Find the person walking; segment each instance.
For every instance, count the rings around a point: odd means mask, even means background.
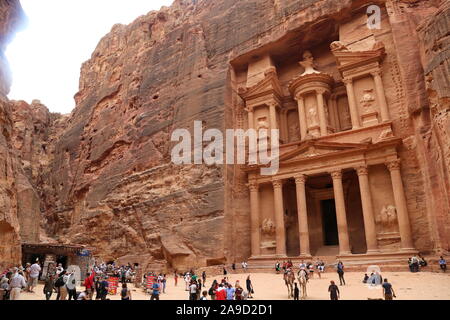
[[[55,290],[55,284],[54,275],[49,275],[46,280],[45,283],[43,290],[43,292],[45,296],[47,301],[50,300],[52,295]]]
[[[344,264],[340,261],[339,260],[337,267],[337,272],[339,276],[340,283],[341,287],[342,285],[346,285],[344,277]]]
[[[328,291],[330,294],[330,299],[333,300],[339,300],[340,298],[340,292],[338,286],[337,287],[334,281],[331,281],[330,284]]]
[[[446,260],[442,257],[444,256],[440,256],[439,265],[441,270],[445,273],[447,268],[446,264]]]
[[[231,284],[228,284],[228,288],[226,288],[226,299],[229,300],[234,300],[235,296],[235,292],[236,292],[235,288],[233,288]]]
[[[196,283],[193,279],[193,281],[191,281],[191,285],[189,287],[189,300],[192,301],[196,301],[197,299],[197,290],[198,288]]]
[[[29,271],[29,284],[28,286],[29,292],[34,293],[33,289],[37,286],[38,282],[39,275],[41,271],[41,268],[37,261],[32,265],[30,266]]]
[[[17,268],[14,268],[14,273],[10,281],[10,289],[11,287],[10,294],[10,300],[20,300],[20,296],[22,289],[26,288],[27,284],[23,275],[19,272]]]
[[[121,299],[122,300],[132,300],[132,297],[131,290],[127,287],[127,283],[125,281],[123,284],[122,282]]]
[[[296,281],[294,284],[295,288],[294,286],[294,300],[299,300],[299,293],[300,295],[299,289]]]
[[[62,271],[59,275],[55,283],[55,286],[57,290],[57,295],[56,300],[65,300],[65,299],[67,296],[67,288],[65,285],[67,280],[66,271]]]
[[[105,301],[108,294],[108,292],[109,284],[107,280],[107,276],[104,276],[102,280],[100,282],[100,299]]]
[[[246,286],[248,293],[248,298],[251,299],[253,298],[254,290],[251,279],[250,280],[250,275],[249,275],[246,280]]]
[[[392,299],[397,297],[396,296],[393,288],[391,284],[389,283],[387,278],[385,279],[383,285],[382,283],[383,293],[385,300],[394,300]]]
[[[154,281],[152,288],[152,293],[150,301],[156,300],[160,300],[160,294],[161,288],[159,283],[155,282]]]
[[[218,288],[218,285],[217,280],[214,280],[208,292],[209,296],[210,294],[211,300],[216,300],[216,292]]]
[[[68,300],[77,300],[76,281],[76,280],[74,272],[73,270],[68,276],[67,283],[66,281],[66,286],[68,294]]]
[[[206,271],[203,271],[202,273],[203,287],[206,287],[206,280],[207,278]]]
[[[87,272],[87,276],[84,282],[84,284],[85,290],[89,299],[92,300],[95,289],[95,285],[94,281],[95,275],[95,271],[92,271],[92,273]]]

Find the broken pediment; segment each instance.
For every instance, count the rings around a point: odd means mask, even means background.
[[[384,44],[381,42],[376,42],[372,49],[367,51],[352,51],[347,48],[343,43],[339,42],[335,42],[331,44],[331,48],[333,53],[336,58],[338,67],[341,72],[358,67],[375,63],[381,63],[384,58],[386,54]]]
[[[280,101],[283,95],[281,86],[279,82],[275,67],[272,67],[265,71],[265,78],[252,87],[246,88],[239,88],[239,94],[244,100],[248,101],[252,99],[267,95],[274,94]]]

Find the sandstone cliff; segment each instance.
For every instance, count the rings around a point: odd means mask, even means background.
[[[247,191],[236,168],[207,166],[177,167],[170,163],[170,134],[176,128],[192,128],[194,119],[203,121],[205,128],[233,128],[235,120],[232,81],[229,63],[232,59],[250,52],[301,29],[304,41],[315,42],[307,33],[324,36],[330,32],[330,21],[337,24],[351,16],[352,11],[366,5],[367,1],[224,0],[220,1],[177,1],[170,7],[141,17],[128,26],[116,25],[101,41],[89,60],[82,66],[79,91],[75,96],[77,105],[67,122],[68,126],[56,144],[54,159],[51,166],[45,204],[48,233],[63,241],[85,243],[96,247],[105,259],[142,255],[158,260],[166,260],[173,266],[216,264],[226,260],[247,258],[249,254]],[[435,238],[429,238],[429,231],[436,227],[427,207],[429,196],[423,188],[422,179],[427,179],[427,163],[417,159],[426,152],[420,149],[420,136],[409,129],[408,121],[424,117],[428,102],[423,70],[416,65],[420,58],[416,30],[419,22],[435,13],[440,1],[388,1],[387,5],[397,48],[403,48],[392,63],[393,77],[399,76],[397,88],[405,88],[400,94],[409,102],[401,107],[406,111],[395,124],[405,141],[405,148],[400,151],[407,164],[405,169],[409,206],[415,226],[416,240],[424,251],[432,249]],[[440,210],[444,216],[447,202],[443,201]],[[415,126],[418,133],[425,127],[419,123]],[[415,37],[403,37],[410,31]]]
[[[1,105],[0,161],[7,170],[0,171],[0,227],[6,244],[0,253],[9,261],[16,261],[19,241],[34,241],[39,235],[39,221],[47,234],[60,242],[85,244],[95,247],[102,259],[160,265],[166,262],[174,268],[211,265],[248,258],[250,254],[248,191],[245,185],[246,177],[236,166],[175,166],[170,162],[171,134],[177,127],[192,130],[194,120],[202,121],[204,128],[226,129],[236,127],[239,102],[236,92],[236,82],[230,62],[240,57],[257,53],[260,48],[292,43],[296,46],[319,44],[322,39],[340,33],[335,27],[350,20],[353,14],[368,4],[367,0],[225,0],[217,1],[176,0],[172,6],[140,17],[128,26],[116,25],[99,43],[90,60],[83,64],[74,112],[67,116],[50,114],[40,103],[8,102],[5,98],[9,79],[5,72],[0,73]],[[395,110],[394,130],[404,143],[399,153],[404,164],[402,169],[416,247],[423,251],[449,250],[449,169],[450,163],[448,58],[448,22],[448,1],[381,0],[372,2],[384,7],[393,35],[377,34],[379,38],[386,39],[389,56],[386,65],[389,99]],[[19,11],[17,1],[1,1],[0,15],[8,18],[0,30],[4,36]],[[41,213],[43,218],[33,220]],[[360,29],[348,32],[357,34]]]
[[[23,13],[19,1],[0,1],[0,55],[0,168],[0,223],[0,267],[21,263],[21,241],[39,242],[39,225],[41,218],[39,204],[40,200],[22,168],[22,164],[14,149],[13,142],[14,130],[14,105],[6,99],[11,83],[11,77],[4,51],[20,21],[23,21]]]

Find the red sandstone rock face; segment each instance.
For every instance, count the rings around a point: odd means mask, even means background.
[[[427,127],[422,133],[424,144],[427,172],[426,170],[428,189],[435,216],[433,217],[436,228],[434,236],[437,242],[437,247],[441,250],[448,250],[450,243],[450,145],[450,78],[449,74],[450,68],[450,36],[448,30],[450,30],[450,5],[449,1],[443,1],[438,11],[419,26],[418,31],[421,43],[423,67],[425,72],[427,95],[429,100],[430,118],[427,122]]]
[[[334,22],[351,17],[351,10],[363,6],[368,1],[262,0],[243,1],[224,0],[220,1],[176,1],[173,6],[141,17],[128,26],[116,25],[101,41],[90,59],[82,67],[79,91],[76,96],[77,106],[67,121],[67,127],[56,142],[54,159],[51,163],[44,194],[47,232],[62,241],[84,243],[97,247],[103,258],[137,259],[136,255],[146,256],[146,260],[166,260],[174,267],[201,265],[221,261],[247,258],[249,254],[248,196],[243,177],[231,167],[210,167],[204,166],[176,167],[170,163],[171,133],[176,128],[192,128],[193,120],[202,120],[206,128],[229,128],[234,126],[235,117],[231,95],[229,61],[279,39],[300,28],[304,29],[304,43],[315,43],[308,34],[327,34],[330,24],[314,24],[326,16]],[[412,128],[406,125],[407,118],[427,109],[427,96],[422,73],[416,64],[421,55],[417,49],[418,37],[405,37],[406,33],[414,31],[418,23],[435,12],[439,1],[389,1],[388,8],[397,48],[402,48],[392,65],[400,69],[393,77],[400,87],[405,87],[408,104],[403,105],[406,112],[395,123],[396,129],[405,140],[405,148],[399,152],[407,161],[404,169],[408,195],[408,204],[415,227],[415,240],[419,248],[427,250],[433,247],[429,234],[428,200],[421,180],[427,164],[418,159],[424,151],[415,147],[418,137]]]
[[[302,0],[258,0],[186,1],[178,0],[170,7],[142,16],[128,26],[116,25],[101,41],[89,60],[82,66],[79,91],[76,95],[77,108],[68,116],[53,115],[37,101],[29,105],[23,102],[0,102],[0,166],[7,169],[0,172],[0,230],[7,230],[0,242],[9,244],[0,248],[0,260],[14,261],[18,259],[20,233],[28,242],[36,238],[39,224],[31,220],[43,211],[42,226],[49,235],[60,241],[91,245],[106,260],[119,258],[121,262],[136,262],[154,266],[167,262],[174,268],[201,266],[248,258],[250,252],[248,194],[245,175],[234,166],[174,166],[170,160],[172,130],[179,128],[192,129],[194,119],[204,121],[204,128],[234,128],[238,120],[230,61],[300,32],[299,42],[310,45],[317,44],[332,31],[332,26],[350,18],[353,10],[367,5],[368,1]],[[400,153],[404,165],[402,169],[416,247],[421,250],[448,249],[448,189],[449,152],[448,115],[448,76],[447,35],[437,30],[448,30],[448,7],[436,10],[441,1],[391,1],[386,2],[394,43],[388,47],[388,96],[395,109],[394,131],[405,141]],[[0,16],[17,12],[17,1],[1,1]],[[6,93],[8,87],[4,71],[0,76],[0,91]],[[433,117],[427,121],[429,107]],[[427,17],[431,20],[417,28]],[[426,87],[424,76],[430,81]],[[420,66],[421,53],[424,69]]]
[[[12,0],[2,0],[0,4],[0,125],[0,178],[0,267],[10,266],[19,263],[21,258],[21,241],[39,241],[39,230],[36,226],[36,221],[40,221],[39,208],[39,200],[22,169],[21,164],[14,150],[12,139],[14,133],[13,112],[13,105],[7,100],[6,95],[9,91],[10,85],[10,79],[9,70],[4,55],[4,51],[9,40],[22,17],[23,12],[18,1]]]

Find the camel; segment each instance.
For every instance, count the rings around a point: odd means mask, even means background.
[[[300,286],[302,294],[301,299],[304,300],[306,299],[307,295],[307,283],[308,281],[307,276],[307,272],[303,269],[298,272],[298,279]]]
[[[289,299],[294,297],[294,291],[293,289],[295,280],[295,276],[292,270],[293,269],[288,269],[284,274],[284,278],[285,284],[288,290],[288,297]]]

